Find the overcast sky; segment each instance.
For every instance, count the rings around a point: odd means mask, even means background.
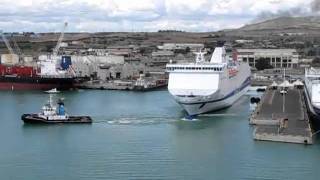
[[[156,31],[160,29],[172,29],[199,32],[241,27],[245,24],[272,16],[276,16],[279,14],[302,15],[313,15],[317,13],[313,11],[319,7],[313,4],[320,1],[320,0],[0,0],[0,28],[7,32],[12,31],[20,32],[25,31],[46,32],[50,31],[53,32],[60,31],[65,21],[69,23],[67,31],[72,32],[79,31],[83,32],[120,31]]]

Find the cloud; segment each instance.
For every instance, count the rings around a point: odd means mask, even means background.
[[[314,0],[311,4],[311,8],[312,12],[319,12],[320,10],[320,0]]]
[[[69,21],[68,31],[87,31],[91,32],[102,31],[156,31],[160,29],[176,29],[190,31],[211,31],[228,28],[234,28],[239,27],[255,19],[264,19],[272,17],[284,15],[296,15],[314,14],[320,11],[320,0],[265,0],[261,1],[253,0],[31,0],[27,1],[23,0],[15,0],[14,4],[11,0],[1,0],[0,9],[0,29],[7,31],[35,31],[37,32],[60,31],[64,21]]]
[[[295,16],[293,17],[302,16],[308,16],[317,15],[314,10],[312,10],[314,1],[306,0],[307,1],[291,0],[275,0],[273,1],[269,1],[273,4],[270,5],[277,5],[274,7],[287,7],[285,8],[274,8],[270,11],[271,10],[267,11],[265,10],[260,12],[253,21],[254,22],[258,22],[274,18],[286,16]]]

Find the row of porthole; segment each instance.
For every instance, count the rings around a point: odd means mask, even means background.
[[[222,69],[223,68],[213,67],[201,67],[203,68],[199,67],[167,67],[167,70],[208,70],[221,71]]]

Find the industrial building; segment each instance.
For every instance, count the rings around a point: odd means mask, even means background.
[[[174,56],[174,52],[172,51],[168,51],[162,50],[164,51],[158,51],[152,52],[151,56],[154,57],[173,57]]]
[[[137,78],[141,74],[145,72],[145,65],[141,63],[135,64],[125,62],[123,56],[112,56],[114,55],[100,56],[89,55],[83,56],[77,56],[73,55],[71,57],[74,71],[77,76],[86,77],[93,77],[94,79],[105,80],[122,79],[126,79]]]
[[[124,63],[124,57],[122,56],[114,56],[110,55],[104,56],[96,56],[92,55],[80,56],[74,55],[72,56],[71,57],[73,66],[75,73],[79,76],[90,76],[97,73],[100,69],[100,67],[104,67],[108,66],[109,67],[115,65],[123,65]]]
[[[294,49],[238,49],[236,50],[237,54],[237,60],[240,61],[248,62],[251,67],[256,67],[257,62],[261,59],[263,58],[270,62],[270,66],[271,65],[275,68],[293,68],[298,67],[299,60],[299,56],[297,51]]]
[[[190,51],[195,52],[199,51],[199,50],[204,48],[204,44],[190,43],[165,43],[161,46],[157,46],[158,49],[163,50],[169,50],[169,51],[171,50],[186,49],[187,47],[190,48]]]

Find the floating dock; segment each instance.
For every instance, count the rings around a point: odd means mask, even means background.
[[[305,103],[304,97],[303,90],[294,88],[292,89],[288,89],[287,93],[284,95],[281,94],[279,89],[272,89],[268,88],[262,97],[255,110],[250,118],[250,124],[255,126],[253,135],[255,140],[261,140],[283,142],[294,143],[313,144],[312,133]]]

